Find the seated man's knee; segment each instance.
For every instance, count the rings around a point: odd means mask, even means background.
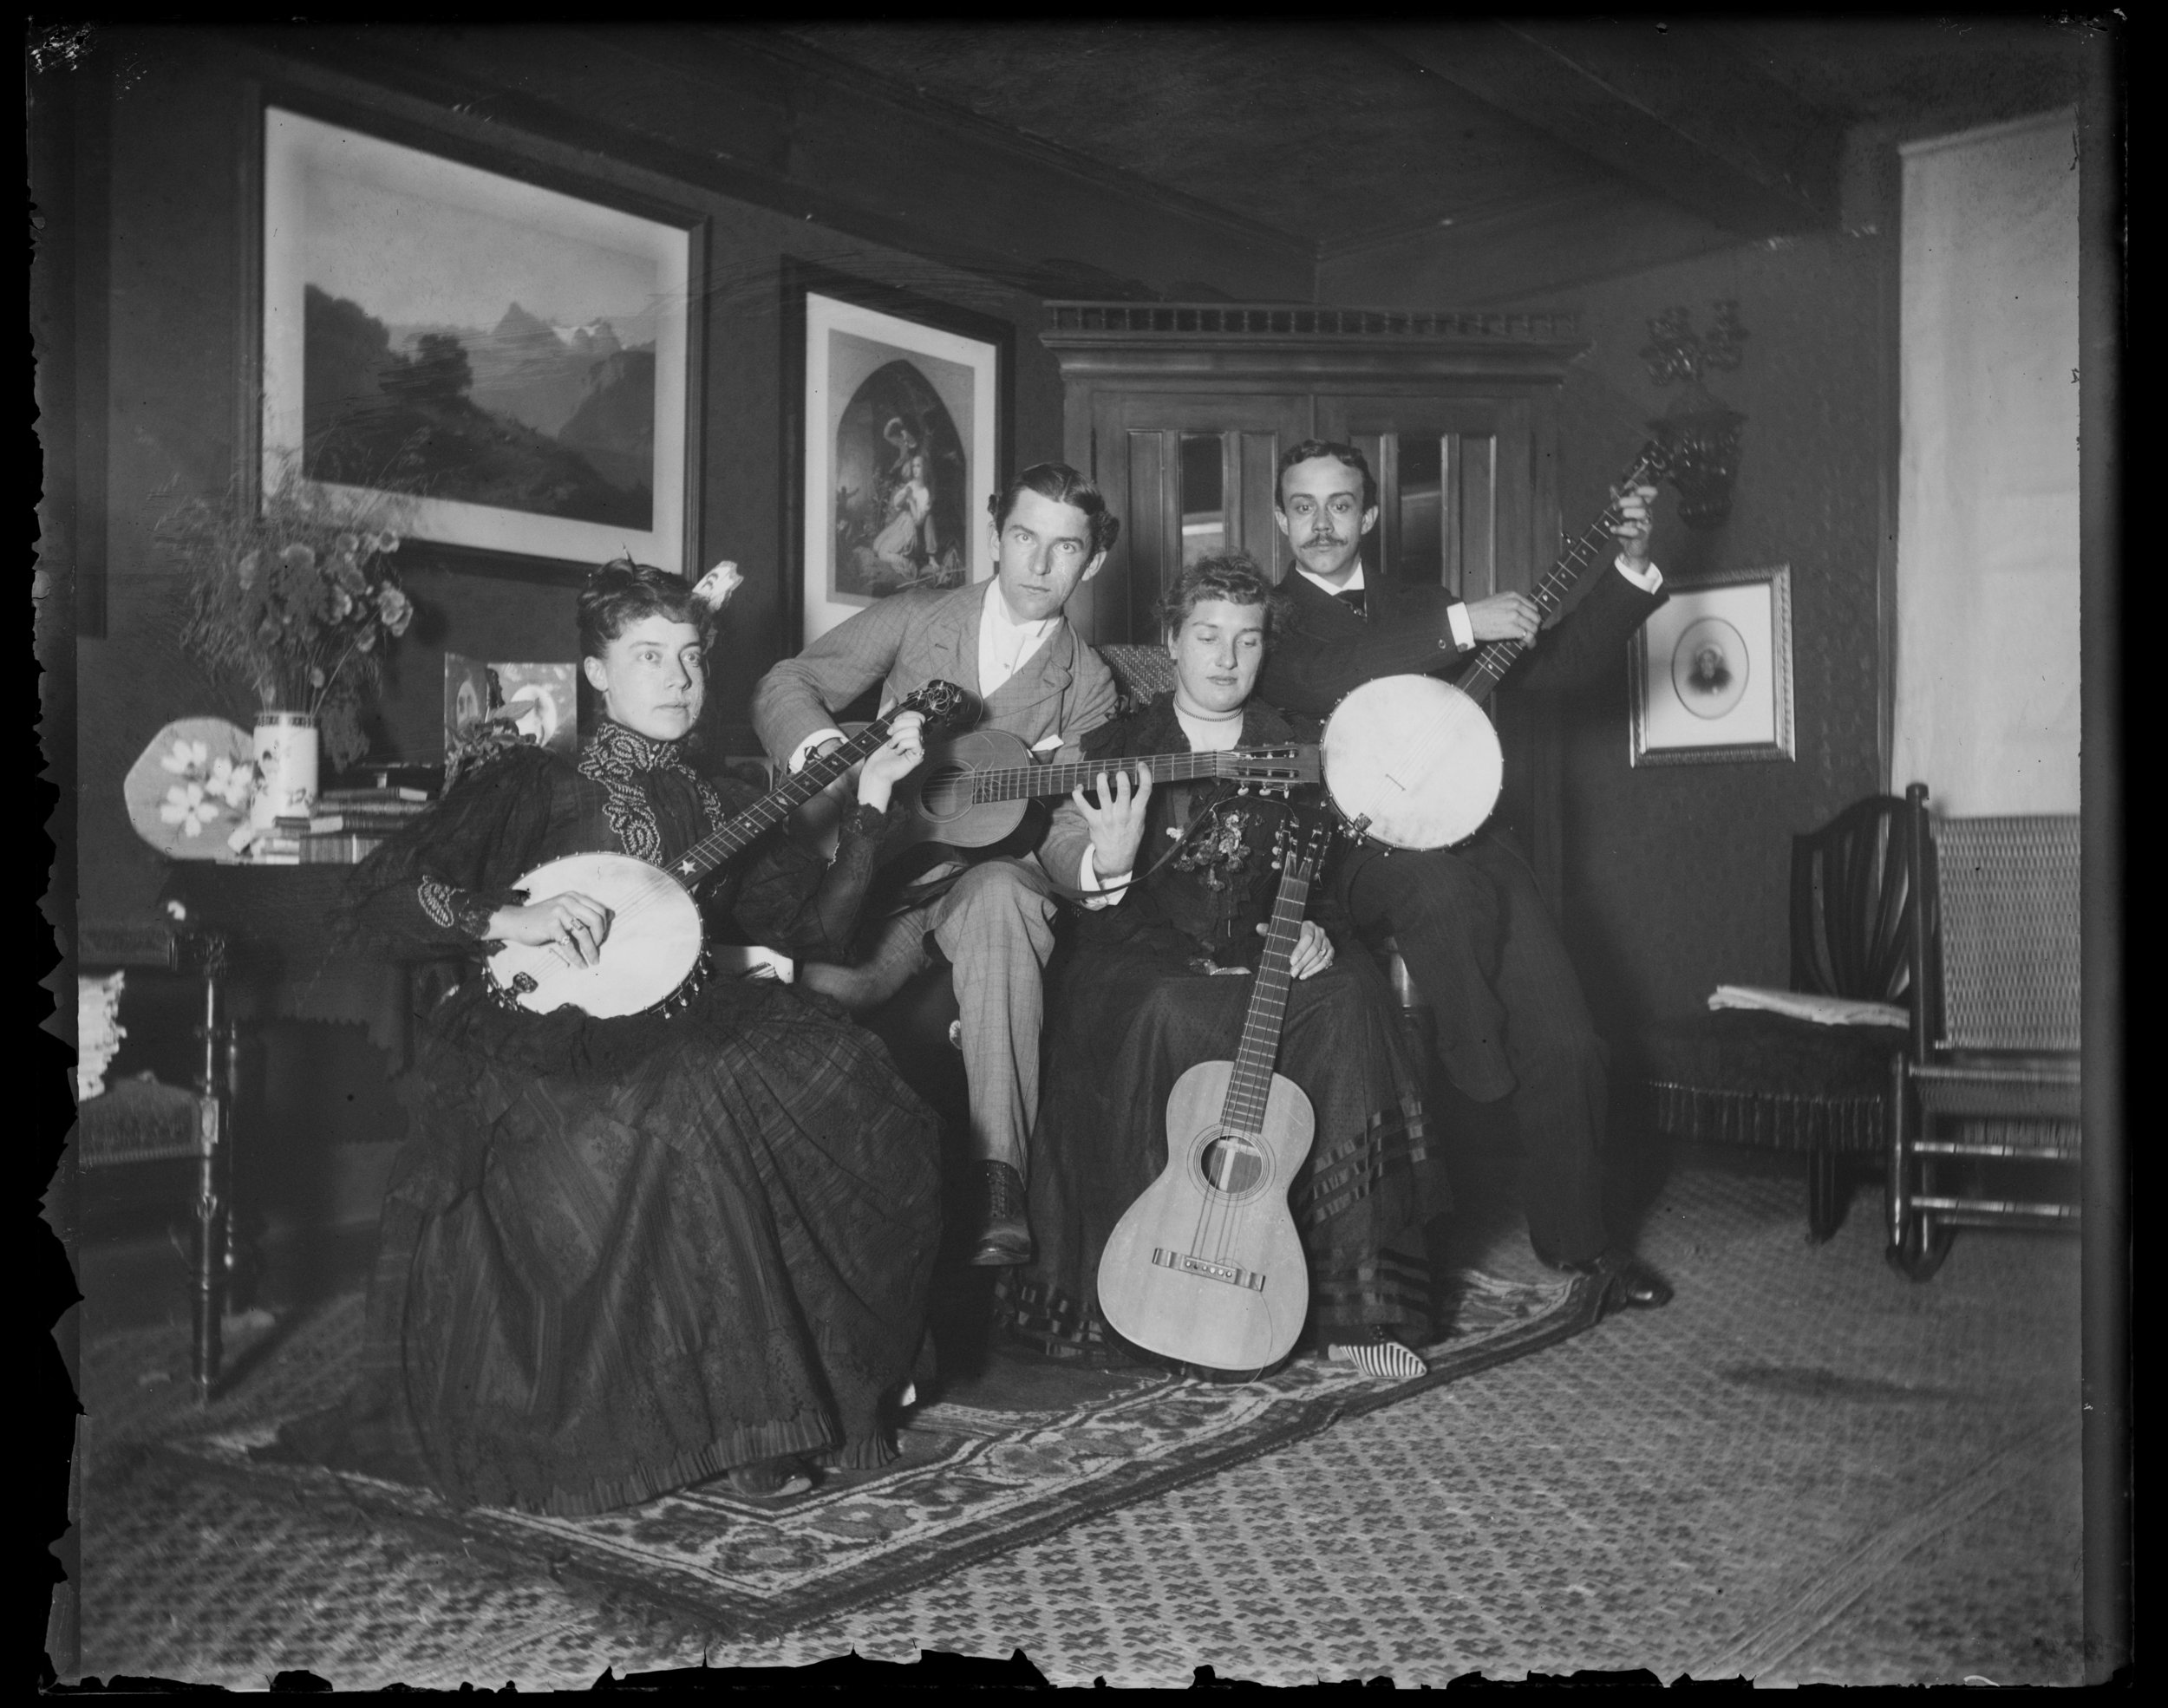
[[[970,868],[962,875],[950,896],[943,922],[944,934],[958,922],[969,919],[974,927],[988,927],[997,930],[1012,924],[1029,929],[1047,929],[1055,913],[1055,901],[1042,881],[1019,862],[994,861]]]

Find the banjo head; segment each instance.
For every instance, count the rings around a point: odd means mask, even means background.
[[[637,1014],[669,998],[694,970],[702,949],[702,920],[693,896],[664,870],[626,856],[597,853],[567,857],[537,866],[521,877],[519,885],[534,903],[566,891],[578,891],[610,909],[612,917],[599,962],[585,967],[557,949],[507,944],[489,958],[490,976],[525,1009],[546,1014],[570,1002],[597,1019]]]
[[[1321,753],[1327,788],[1336,807],[1352,825],[1366,819],[1362,833],[1388,846],[1415,851],[1453,846],[1471,838],[1491,816],[1502,785],[1503,758],[1495,731],[1477,701],[1460,690],[1432,677],[1407,675],[1377,679],[1350,692],[1335,708],[1325,727]]]

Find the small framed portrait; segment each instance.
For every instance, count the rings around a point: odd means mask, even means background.
[[[1724,573],[1668,586],[1669,598],[1629,641],[1631,716],[1630,761],[1634,766],[1793,759],[1795,755],[1788,564]]]
[[[915,588],[946,589],[989,577],[993,569],[984,506],[1006,475],[1006,395],[1013,330],[1007,323],[801,264],[786,275],[786,336],[797,371],[785,397],[795,401],[797,419],[785,425],[799,466],[793,485],[798,570],[785,595],[800,611],[800,638],[808,642],[878,600]]]
[[[406,495],[411,538],[474,551],[587,566],[624,554],[682,573],[697,558],[686,482],[697,450],[698,302],[704,224],[697,215],[570,192],[272,103],[263,110],[263,478],[267,489],[295,476],[317,486]]]

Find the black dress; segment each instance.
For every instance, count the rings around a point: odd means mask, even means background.
[[[569,1007],[541,1017],[500,1006],[475,974],[428,1012],[407,1097],[410,1131],[392,1171],[370,1291],[361,1380],[345,1407],[288,1428],[275,1451],[427,1483],[454,1500],[583,1514],[639,1502],[736,1465],[788,1454],[830,1454],[853,1466],[885,1462],[882,1404],[911,1372],[939,1231],[937,1124],[875,1040],[824,1000],[771,981],[714,976],[682,1012],[595,1020]],[[356,872],[358,923],[378,940],[473,947],[519,873],[575,851],[626,852],[663,864],[758,797],[747,785],[696,778],[670,746],[606,723],[575,766],[520,748],[461,782],[430,816]],[[831,956],[849,935],[872,865],[880,814],[851,813],[832,867],[779,836],[702,898],[712,925],[797,954]]]
[[[1028,1201],[1035,1256],[1007,1282],[1009,1330],[1042,1353],[1101,1360],[1113,1353],[1095,1298],[1098,1262],[1117,1222],[1166,1166],[1166,1103],[1176,1079],[1195,1063],[1235,1056],[1252,979],[1211,972],[1212,966],[1256,968],[1279,877],[1269,863],[1279,805],[1194,784],[1154,788],[1139,868],[1144,870],[1200,812],[1214,818],[1173,862],[1143,877],[1117,905],[1082,913],[1072,949],[1050,974],[1046,1086],[1029,1151]],[[1427,1339],[1432,1310],[1423,1224],[1449,1204],[1443,1164],[1426,1126],[1419,1070],[1371,955],[1349,935],[1320,883],[1312,889],[1309,910],[1335,943],[1334,965],[1291,986],[1277,1068],[1309,1097],[1316,1123],[1311,1150],[1289,1197],[1310,1269],[1311,1301],[1305,1343],[1368,1338],[1380,1331],[1411,1345]],[[1168,694],[1084,739],[1092,759],[1189,751]],[[1243,744],[1286,742],[1294,732],[1276,712],[1252,701],[1244,713]]]

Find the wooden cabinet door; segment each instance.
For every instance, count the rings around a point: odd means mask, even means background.
[[[1125,390],[1096,392],[1090,400],[1088,447],[1069,446],[1073,460],[1084,450],[1087,466],[1122,525],[1120,538],[1099,575],[1072,600],[1069,615],[1093,642],[1150,643],[1159,638],[1154,610],[1185,562],[1218,551],[1247,551],[1277,580],[1283,557],[1272,513],[1272,485],[1281,449],[1309,435],[1312,414],[1310,398],[1299,393],[1202,393]]]
[[[1557,538],[1556,498],[1549,485],[1550,459],[1538,454],[1538,401],[1527,395],[1417,397],[1343,395],[1318,397],[1319,436],[1353,442],[1368,460],[1380,486],[1380,522],[1365,547],[1365,575],[1407,577],[1442,584],[1465,598],[1476,599],[1503,590],[1527,590],[1550,564],[1541,544]]]

